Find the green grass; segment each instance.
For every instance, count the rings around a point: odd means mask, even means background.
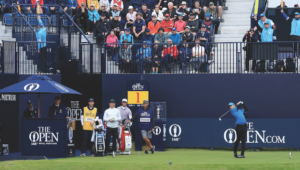
[[[286,169],[287,170],[293,169],[298,170],[300,169],[300,152],[293,151],[293,158],[289,159],[289,151],[271,151],[249,152],[245,152],[246,159],[237,159],[233,157],[232,151],[213,151],[201,149],[169,149],[165,152],[157,152],[153,155],[150,154],[146,155],[142,152],[134,152],[130,155],[117,155],[115,159],[111,156],[103,157],[82,157],[59,159],[27,161],[10,161],[0,162],[0,169],[14,169],[18,170],[27,169],[33,170],[38,169],[44,170],[49,169],[53,170],[56,169],[78,169],[82,170],[87,169],[89,170],[94,169],[103,169],[107,170],[116,169],[120,170],[135,169],[159,170],[172,169],[186,169],[225,170],[268,170]],[[169,165],[169,161],[173,161],[172,165]]]

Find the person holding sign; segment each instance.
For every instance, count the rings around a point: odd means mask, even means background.
[[[107,130],[105,144],[105,151],[104,156],[106,156],[108,151],[110,142],[111,136],[113,136],[113,140],[112,138],[113,144],[113,148],[112,146],[113,151],[112,155],[114,159],[116,152],[116,141],[118,137],[118,133],[119,121],[121,121],[121,115],[119,109],[115,108],[115,100],[113,99],[111,99],[109,103],[109,108],[104,112],[103,121],[105,121],[106,122]]]
[[[148,154],[148,150],[150,146],[151,150],[151,153],[154,154],[155,150],[155,149],[152,145],[150,140],[152,137],[152,132],[154,131],[155,121],[154,123],[153,111],[147,106],[149,106],[149,102],[148,100],[144,100],[143,103],[143,107],[139,108],[132,118],[132,119],[127,121],[126,123],[129,123],[133,121],[137,118],[140,118],[139,125],[143,139],[146,143],[146,147],[145,154]]]
[[[81,149],[81,153],[83,153],[79,156],[86,156],[87,142],[88,140],[89,142],[91,138],[93,133],[94,128],[93,125],[95,121],[99,119],[98,111],[96,107],[94,107],[94,100],[92,97],[88,102],[88,106],[83,108],[83,112],[81,115],[81,122],[83,129],[83,141]],[[94,152],[93,154],[92,152],[92,156],[95,156]]]

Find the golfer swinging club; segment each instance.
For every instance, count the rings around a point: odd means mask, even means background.
[[[245,116],[245,112],[249,111],[248,110],[241,100],[240,102],[237,103],[237,108],[233,102],[229,103],[228,107],[230,108],[231,112],[231,114],[235,117],[236,121],[236,128],[237,140],[235,141],[234,150],[234,157],[237,158],[245,158],[244,154],[245,148],[245,140],[247,132],[247,122]],[[242,150],[240,155],[238,157],[237,152],[238,146],[241,140],[242,144]]]

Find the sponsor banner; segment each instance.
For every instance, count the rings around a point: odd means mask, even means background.
[[[66,106],[68,113],[70,117],[71,118],[76,120],[77,121],[81,121],[81,115],[83,112],[82,107],[80,107],[79,102],[80,101],[70,101],[69,105]]]
[[[170,118],[167,123],[167,141],[166,146],[169,147],[233,147],[236,140],[235,121],[234,119],[223,119],[220,121],[217,119],[205,119],[197,118],[193,119],[187,118],[184,119]],[[294,130],[298,128],[298,124],[300,123],[300,119],[247,119],[248,123],[247,126],[246,147],[259,147],[294,148],[298,148],[300,144],[298,132]]]
[[[0,101],[16,101],[16,95],[10,94],[1,94],[0,97]]]

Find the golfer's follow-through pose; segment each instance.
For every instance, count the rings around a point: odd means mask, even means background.
[[[245,114],[248,110],[241,100],[240,102],[237,103],[237,106],[235,106],[235,104],[231,102],[228,106],[230,108],[231,112],[231,114],[235,117],[236,121],[236,132],[237,136],[234,147],[234,157],[237,158],[245,158],[244,154],[245,148],[245,140],[247,132],[247,123]],[[240,155],[238,157],[237,152],[238,146],[241,140],[242,144],[242,150]]]

